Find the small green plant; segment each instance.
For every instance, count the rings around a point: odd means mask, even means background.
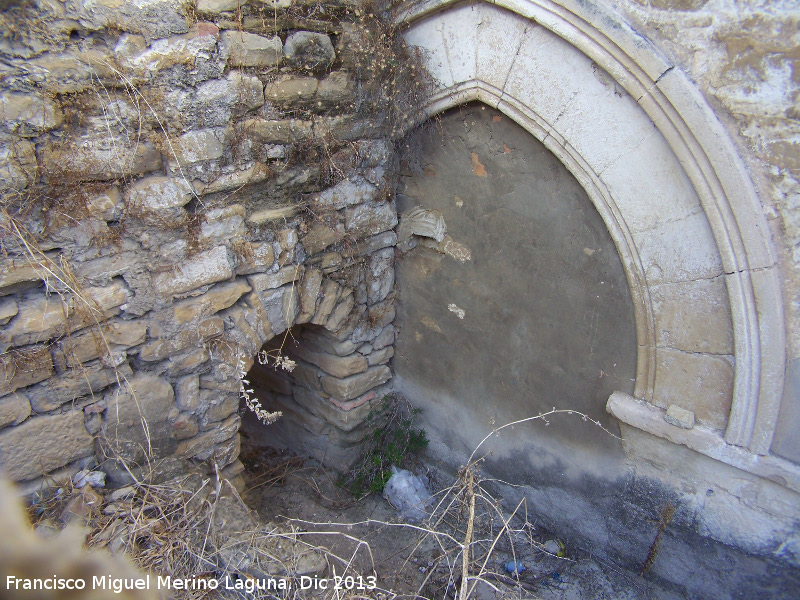
[[[393,465],[401,467],[408,466],[415,454],[427,447],[429,441],[425,430],[414,428],[414,419],[422,411],[412,407],[404,397],[396,395],[386,395],[376,409],[371,412],[367,420],[367,426],[372,428],[365,442],[365,452],[362,458],[351,471],[342,478],[340,485],[357,496],[382,491],[392,474],[391,468]]]

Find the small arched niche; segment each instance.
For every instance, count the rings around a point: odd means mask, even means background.
[[[296,325],[263,344],[246,376],[250,397],[258,401],[262,409],[270,413],[281,412],[281,417],[266,426],[252,410],[247,409],[245,399],[241,400],[242,421],[241,430],[248,439],[251,446],[289,449],[299,454],[313,457],[326,464],[342,471],[349,469],[361,455],[361,443],[369,431],[368,417],[380,407],[382,399],[390,392],[389,370],[385,365],[393,355],[394,330],[389,326],[370,342],[355,342],[349,336],[337,335],[321,325],[306,323]]]
[[[637,364],[636,324],[626,274],[605,223],[580,183],[544,145],[500,111],[477,102],[446,111],[409,141],[411,161],[403,165],[397,199],[400,218],[396,272],[399,291],[394,385],[423,410],[426,426],[452,450],[469,453],[492,428],[557,409],[571,409],[603,424],[608,432],[574,415],[559,415],[510,429],[489,441],[480,453],[491,451],[494,472],[513,482],[569,479],[575,484],[587,474],[619,476],[622,457],[615,420],[604,410],[609,395],[616,390],[633,393]]]

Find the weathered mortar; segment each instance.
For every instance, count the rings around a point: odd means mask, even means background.
[[[350,430],[379,396],[370,389],[390,381],[387,350],[370,357],[369,342],[379,337],[389,349],[394,338],[393,250],[397,217],[392,195],[393,149],[386,130],[388,113],[373,103],[386,75],[371,59],[374,41],[357,27],[376,22],[347,1],[271,8],[202,0],[195,8],[170,0],[143,5],[78,2],[44,2],[37,10],[14,6],[1,15],[7,26],[2,51],[9,66],[2,79],[2,263],[0,267],[0,428],[0,465],[31,490],[47,475],[66,475],[99,462],[115,484],[152,473],[162,479],[204,462],[231,478],[239,473],[240,378],[264,343],[297,324],[313,323],[338,343],[362,348],[357,361],[343,367],[316,346],[301,357],[322,370],[319,388],[304,404],[334,429]]]

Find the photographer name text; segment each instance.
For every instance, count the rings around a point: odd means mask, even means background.
[[[258,591],[298,589],[303,590],[333,590],[356,591],[374,590],[377,586],[376,576],[334,576],[330,578],[323,578],[304,576],[294,578],[284,577],[269,577],[258,579],[248,576],[230,576],[216,577],[211,574],[204,574],[200,576],[185,578],[146,575],[138,578],[119,578],[108,576],[93,576],[91,580],[80,578],[64,578],[56,576],[36,579],[20,578],[10,575],[6,577],[6,590],[71,590],[100,589],[120,593],[127,590],[167,589],[172,590],[215,590],[219,589],[236,590],[252,593]]]

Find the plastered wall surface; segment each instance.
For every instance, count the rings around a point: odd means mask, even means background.
[[[573,408],[618,433],[616,422],[604,410],[605,399],[616,389],[632,391],[636,365],[635,326],[625,276],[607,230],[582,188],[557,159],[529,134],[498,111],[473,103],[441,115],[435,126],[419,136],[419,162],[404,169],[397,201],[401,215],[397,268],[399,311],[396,325],[400,331],[395,371],[404,383],[424,392],[413,397],[430,414],[428,425],[444,435],[450,446],[471,450],[493,427],[557,408]],[[532,465],[549,465],[573,475],[604,472],[604,454],[621,459],[619,441],[578,419],[558,415],[542,433],[548,442],[537,444],[536,426],[506,432],[486,445],[497,465],[508,463],[504,471],[509,474]],[[441,229],[429,233],[420,226],[421,212]],[[512,460],[511,454],[521,451],[528,456]]]

